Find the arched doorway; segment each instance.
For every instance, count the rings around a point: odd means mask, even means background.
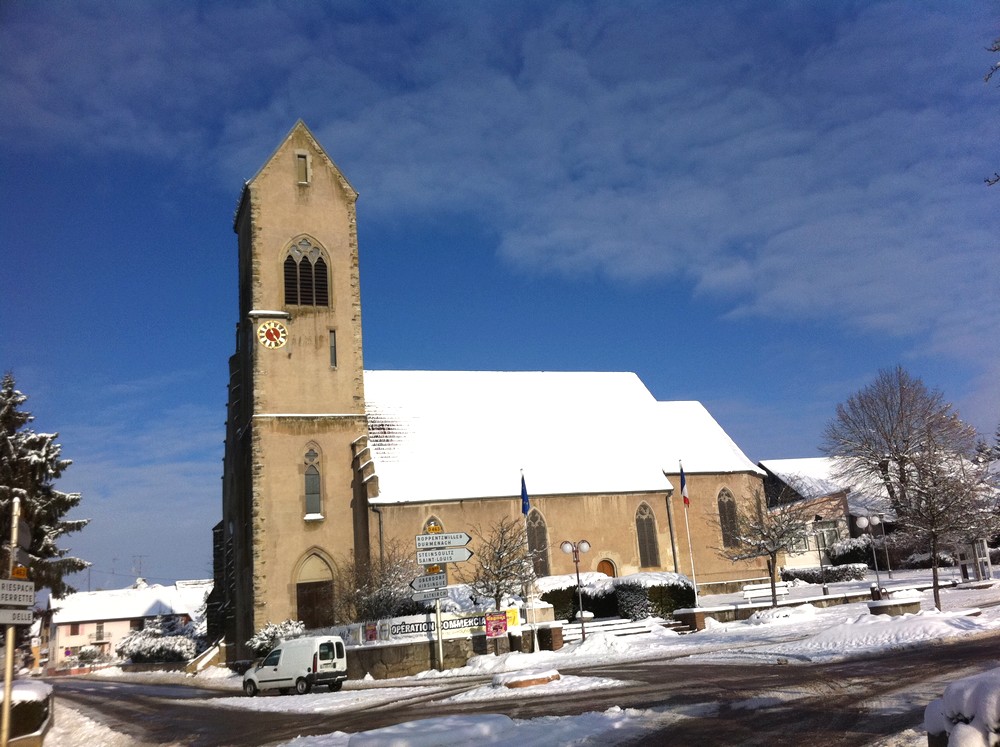
[[[297,617],[304,623],[306,629],[326,627],[335,623],[333,574],[329,564],[316,554],[311,554],[305,561],[299,571],[296,586]]]
[[[609,577],[614,578],[618,575],[616,569],[614,562],[608,559],[602,559],[597,566],[597,571]]]

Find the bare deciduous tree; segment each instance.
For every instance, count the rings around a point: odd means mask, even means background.
[[[412,590],[411,581],[423,573],[423,569],[415,561],[412,550],[390,542],[379,556],[364,564],[356,563],[352,559],[337,563],[334,583],[335,619],[340,623],[377,620],[417,611],[417,605],[411,601]]]
[[[496,609],[500,610],[503,598],[520,592],[534,581],[533,555],[528,549],[523,521],[503,516],[486,530],[477,525],[471,529],[478,542],[475,559],[468,570],[462,570],[463,581],[469,585],[475,599],[493,599]]]
[[[837,406],[836,417],[826,426],[822,451],[836,458],[838,476],[855,487],[884,489],[888,506],[896,513],[898,529],[926,547],[931,554],[935,605],[940,609],[938,550],[948,543],[968,540],[972,535],[989,536],[997,529],[996,492],[990,489],[988,466],[976,463],[975,456],[976,430],[962,421],[939,391],[928,389],[924,382],[898,367],[881,371],[873,382]]]
[[[813,515],[803,503],[789,501],[790,496],[784,490],[771,508],[763,489],[756,488],[748,500],[736,501],[734,514],[726,518],[727,526],[723,528],[723,536],[729,535],[733,545],[715,549],[718,554],[734,562],[758,558],[766,558],[770,577],[772,606],[777,606],[776,584],[778,555],[792,550],[794,546],[807,540],[809,520]]]

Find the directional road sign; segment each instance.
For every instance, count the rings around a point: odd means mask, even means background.
[[[456,533],[421,534],[416,536],[416,547],[418,550],[431,548],[446,547],[462,547],[468,544],[471,540],[471,536],[463,531]]]
[[[33,622],[34,616],[33,610],[29,609],[0,609],[0,625],[29,625]]]
[[[419,551],[416,554],[417,563],[423,565],[465,561],[472,557],[472,551],[467,548],[447,548],[443,549],[434,549]]]
[[[413,601],[428,601],[446,598],[448,597],[448,593],[447,589],[442,588],[440,589],[434,589],[423,591],[414,592],[411,596]]]
[[[27,581],[0,579],[0,606],[19,606],[32,607],[35,603],[35,587],[33,581]]]
[[[411,581],[410,586],[416,591],[425,591],[433,589],[439,589],[447,586],[447,575],[444,571],[440,573],[420,576]]]

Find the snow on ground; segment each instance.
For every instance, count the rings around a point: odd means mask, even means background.
[[[331,713],[397,701],[412,695],[451,690],[466,677],[480,678],[501,673],[578,667],[649,659],[688,662],[831,662],[919,644],[926,641],[970,635],[1000,629],[1000,592],[1000,582],[984,589],[950,588],[942,589],[943,612],[934,611],[931,591],[920,594],[921,613],[894,617],[870,615],[865,602],[822,608],[806,602],[820,591],[817,586],[794,586],[788,596],[804,603],[800,607],[763,608],[749,621],[727,623],[714,622],[704,631],[684,637],[662,628],[648,634],[617,638],[609,634],[593,634],[556,652],[475,656],[465,666],[443,672],[430,671],[390,681],[350,681],[340,693],[318,693],[305,696],[236,697],[213,700],[213,704],[242,709],[307,713]],[[513,720],[505,716],[452,717],[415,722],[364,734],[335,734],[294,739],[286,747],[326,747],[369,744],[418,746],[423,745],[516,743],[525,745],[618,743],[685,718],[712,714],[715,706],[707,705],[691,709],[637,710],[615,708],[579,716]],[[563,676],[560,680],[525,688],[511,689],[471,682],[467,691],[449,696],[454,701],[528,697],[538,687],[548,692],[612,688],[622,682],[608,678]],[[225,673],[217,680],[211,671],[192,677],[180,674],[160,675],[186,684],[237,689],[240,680]],[[879,747],[908,747],[927,743],[922,731],[912,730],[875,744]],[[886,713],[912,708],[912,695],[899,696],[886,692],[876,705]],[[895,572],[891,582],[883,576],[883,586],[900,588],[929,578],[929,572]],[[115,744],[106,740],[74,737],[46,740],[50,747],[88,743]],[[868,588],[869,582],[830,584],[831,594]],[[741,595],[701,598],[706,607],[743,600]],[[144,679],[153,675],[124,674],[106,670],[104,676],[126,679]],[[802,697],[800,692],[775,692],[775,703]],[[939,696],[939,691],[918,694],[926,703]],[[748,708],[769,705],[757,698],[745,702]],[[981,614],[973,617],[963,613],[981,607]]]

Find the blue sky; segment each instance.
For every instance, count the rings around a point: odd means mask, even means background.
[[[816,455],[821,432],[839,402],[897,362],[941,391],[985,435],[1000,423],[999,189],[982,184],[1000,165],[997,85],[982,82],[1000,26],[997,2],[577,2],[573,3],[37,2],[6,0],[0,6],[0,238],[3,248],[0,367],[13,371],[41,430],[58,432],[71,466],[60,486],[85,494],[79,513],[93,523],[65,543],[94,567],[74,580],[80,588],[125,586],[138,571],[156,581],[210,576],[210,528],[220,517],[227,358],[233,352],[236,315],[236,238],[230,225],[240,189],[301,117],[361,194],[358,205],[365,354],[367,368],[635,370],[658,399],[700,399],[753,460]]]

